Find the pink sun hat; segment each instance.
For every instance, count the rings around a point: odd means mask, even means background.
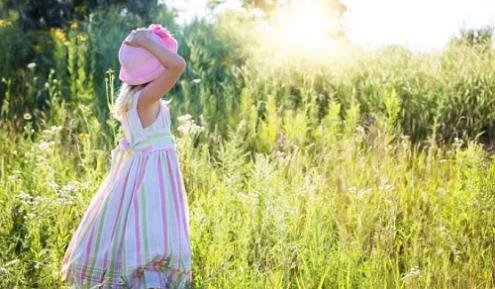
[[[167,70],[150,51],[141,47],[134,47],[126,44],[124,39],[119,50],[119,58],[120,66],[119,79],[130,85],[137,85],[149,82],[157,78],[163,72]],[[151,39],[156,42],[163,45],[177,54],[178,46],[178,42],[168,30],[159,24],[152,24],[147,28],[151,33]]]

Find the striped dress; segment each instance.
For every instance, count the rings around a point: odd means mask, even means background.
[[[155,121],[144,129],[137,114],[137,101],[143,90],[139,90],[133,96],[131,108],[126,119],[121,121],[125,136],[120,142],[118,147],[113,150],[110,171],[93,197],[67,248],[61,266],[63,279],[73,288],[191,288],[192,282],[188,206],[174,138],[170,130],[170,113],[168,105],[164,100],[160,100],[160,109]]]

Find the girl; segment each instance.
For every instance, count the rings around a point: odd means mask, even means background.
[[[65,280],[76,288],[183,288],[192,286],[188,206],[173,134],[170,130],[170,111],[167,102],[161,99],[175,84],[185,69],[186,63],[177,52],[177,42],[165,28],[153,24],[146,29],[142,28],[135,30],[124,40],[119,51],[120,72],[119,77],[123,82],[114,106],[114,115],[121,122],[125,135],[117,148],[113,150],[110,171],[93,198],[69,244],[62,263],[62,271]]]

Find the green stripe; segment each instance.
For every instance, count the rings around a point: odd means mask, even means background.
[[[119,241],[123,238],[125,238],[125,236],[121,236],[121,233],[124,229],[121,223],[124,216],[123,210],[121,210],[121,213],[119,217],[118,215],[118,219],[117,228],[114,240]],[[116,256],[117,252],[117,246],[118,242],[114,242],[112,246],[112,254],[110,260],[113,260],[113,257]],[[125,260],[125,240],[123,240],[122,255],[122,264],[126,263]],[[114,262],[111,262],[111,264],[108,271],[113,273],[114,266]],[[127,268],[121,268],[121,273],[125,270],[126,272]],[[124,199],[122,204],[126,203]],[[135,181],[138,181],[137,177]],[[129,211],[127,211],[127,214],[129,214]],[[139,170],[138,172],[138,177],[139,175]],[[125,190],[123,193],[125,194]],[[132,202],[132,198],[130,201]]]
[[[141,140],[137,143],[132,146],[132,148],[139,148],[145,146],[152,145],[156,145],[165,143],[171,145],[175,144],[174,139],[170,132],[166,131],[157,131],[159,132],[151,133],[147,134],[145,139]]]
[[[99,224],[97,237],[96,242],[96,246],[93,251],[94,252],[98,252],[99,247],[100,243],[101,235],[103,227],[102,225],[105,218],[104,219],[108,205],[109,201],[108,199],[109,197],[107,194],[107,197],[105,199],[105,203],[101,216]],[[89,274],[86,275],[91,276],[93,271],[96,260],[97,259],[93,256],[90,268]]]
[[[117,245],[119,242],[121,238],[119,235],[121,230],[122,212],[123,211],[121,207],[121,215],[119,216],[117,216],[117,221],[118,219],[116,226],[117,226],[115,236],[114,234],[114,239],[111,241],[113,242],[112,247],[112,253],[109,259],[111,260],[110,262],[110,266],[108,272],[109,273],[111,273],[113,275],[114,266],[113,257],[116,256],[117,249]],[[122,208],[124,205],[124,199],[122,202]],[[121,193],[125,194],[125,191]]]
[[[86,220],[87,222],[87,224],[84,229],[86,229],[85,230],[84,234],[81,229],[80,235],[80,239],[81,238],[78,242],[83,243],[89,238],[89,234],[91,230],[95,223],[98,216],[98,211],[102,208],[97,208],[99,209],[95,209],[95,214],[92,220]],[[106,198],[105,199],[106,201]],[[88,209],[89,211],[89,208]]]
[[[142,241],[143,239],[145,255],[149,257],[148,237],[146,223],[147,223],[144,208],[146,208],[146,199],[145,194],[144,185],[141,185],[140,195],[140,199],[142,204],[142,209],[140,209],[140,213],[141,217],[140,218],[142,229],[143,236]]]

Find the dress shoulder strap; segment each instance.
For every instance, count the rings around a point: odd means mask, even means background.
[[[131,110],[137,110],[138,100],[142,93],[144,89],[140,89],[138,90],[133,92],[132,99]]]
[[[142,134],[142,130],[139,118],[137,111],[137,106],[140,95],[141,96],[143,89],[139,89],[141,90],[134,91],[132,92],[132,96],[130,108],[128,114],[128,119],[127,117],[129,129],[130,133],[131,132],[133,140],[134,139],[138,137],[138,136]]]

